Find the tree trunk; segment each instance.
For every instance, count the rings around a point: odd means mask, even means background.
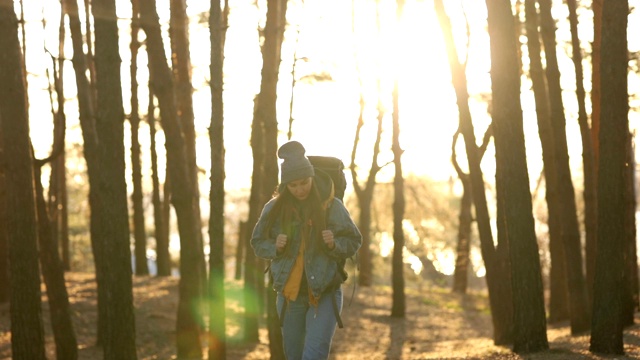
[[[132,19],[131,28],[132,38],[130,46],[131,54],[131,63],[130,67],[131,83],[131,112],[129,120],[131,127],[131,155],[133,191],[131,197],[133,208],[134,245],[135,253],[135,275],[149,275],[146,253],[147,244],[146,240],[145,221],[143,203],[143,197],[141,163],[141,154],[138,134],[140,121],[138,100],[137,65],[137,56],[140,45],[138,41],[138,35],[140,26],[139,21],[139,0],[131,0],[132,4]]]
[[[558,193],[560,201],[560,217],[565,258],[566,273],[568,282],[570,318],[572,336],[589,330],[591,321],[587,298],[585,278],[583,272],[583,264],[580,231],[578,223],[575,195],[570,168],[567,142],[566,125],[560,80],[560,75],[556,53],[555,22],[551,13],[551,0],[538,0],[540,7],[542,39],[545,47],[546,72],[549,94],[552,134],[553,134],[558,186]]]
[[[196,134],[194,122],[194,114],[192,96],[193,86],[191,82],[191,67],[188,30],[189,22],[186,12],[186,0],[170,0],[170,26],[169,30],[171,43],[172,53],[171,57],[177,115],[182,131],[186,148],[187,165],[192,183],[193,194],[193,209],[197,222],[198,249],[201,253],[202,261],[200,262],[202,277],[203,296],[206,292],[208,287],[206,281],[206,263],[204,259],[204,246],[201,225],[200,192],[198,181],[199,168],[196,161]]]
[[[277,88],[281,58],[281,51],[284,33],[287,4],[287,0],[267,0],[267,18],[264,30],[264,42],[262,46],[262,55],[261,86],[255,102],[251,141],[254,157],[254,167],[250,203],[250,211],[249,224],[256,224],[261,209],[276,189],[278,182],[278,170],[277,149],[278,127],[276,109]],[[275,306],[265,306],[265,285],[263,272],[264,262],[247,250],[245,273],[245,277],[250,283],[245,282],[245,299],[251,307],[246,309],[246,323],[247,327],[246,340],[253,342],[258,341],[258,317],[266,307],[269,321],[267,325],[271,342],[269,343],[271,355],[283,353],[281,342],[275,341],[281,330],[275,315],[276,310]],[[252,300],[248,297],[249,291],[254,291],[256,299]]]
[[[257,343],[259,340],[259,320],[260,316],[257,283],[259,277],[263,276],[262,270],[259,266],[259,261],[251,247],[250,242],[252,234],[247,231],[247,237],[243,239],[246,243],[244,274],[244,307],[245,311],[244,318],[244,341],[250,343]],[[252,149],[253,159],[252,179],[249,202],[249,213],[247,222],[250,224],[256,224],[263,206],[265,197],[262,193],[262,187],[260,183],[263,176],[264,147],[263,145],[264,133],[262,125],[255,116],[252,123],[251,139],[250,140]]]
[[[209,272],[209,326],[208,359],[226,359],[226,332],[225,297],[224,282],[225,278],[224,243],[225,234],[224,229],[225,215],[224,217],[225,193],[224,181],[225,177],[225,154],[223,130],[224,126],[223,95],[223,78],[224,40],[226,29],[223,25],[221,4],[219,0],[211,0],[210,7],[209,25],[211,48],[210,83],[212,111],[209,133],[211,148],[211,168],[210,201],[209,236],[210,241]]]
[[[465,294],[467,289],[470,259],[470,243],[472,219],[472,210],[473,200],[471,192],[471,181],[469,175],[462,172],[460,168],[456,164],[456,170],[463,186],[463,193],[460,201],[460,205],[457,243],[455,268],[453,278],[453,291],[458,293]],[[456,159],[454,154],[451,159]],[[455,148],[455,141],[452,147]]]
[[[87,61],[90,55],[85,56],[82,31],[78,13],[78,5],[76,0],[65,0],[65,5],[69,18],[69,25],[73,48],[73,64],[77,88],[80,125],[82,129],[84,157],[85,157],[90,188],[94,189],[98,188],[98,179],[101,175],[98,171],[99,161],[97,157],[98,137],[96,128],[95,103],[95,91],[86,75],[88,68],[91,76],[95,76],[95,71]],[[98,224],[100,220],[97,216],[98,210],[93,210],[101,205],[96,191],[89,191],[89,203],[92,210],[90,216],[90,228],[92,249],[96,271],[96,275],[98,299],[97,344],[102,344],[105,329],[107,300],[103,274],[103,266],[104,260],[103,256],[102,245],[98,240]],[[93,49],[92,44],[89,40],[87,44],[89,50]],[[91,32],[87,32],[87,37],[91,39]],[[90,14],[86,13],[87,19],[90,19]]]
[[[104,261],[101,267],[104,282],[106,306],[105,310],[104,357],[108,359],[136,359],[135,332],[135,323],[133,306],[131,256],[129,240],[129,228],[124,153],[124,116],[120,69],[121,63],[118,46],[118,31],[115,0],[93,0],[92,5],[92,13],[95,20],[95,57],[97,89],[96,130],[99,145],[95,156],[97,178],[90,188],[96,197],[95,207],[91,207],[92,222],[95,226],[96,241],[102,254]]]
[[[148,120],[150,135],[150,149],[152,173],[152,183],[153,187],[152,194],[152,199],[154,214],[154,231],[156,243],[156,256],[157,276],[171,276],[171,262],[169,250],[169,241],[167,227],[165,223],[164,204],[160,197],[160,184],[158,174],[158,164],[155,135],[156,137],[155,117],[154,112],[155,110],[153,93],[150,90],[149,97]],[[165,203],[169,201],[165,192]]]
[[[494,344],[499,345],[511,344],[513,340],[513,309],[511,301],[512,293],[510,281],[510,265],[508,260],[506,238],[498,236],[498,247],[495,246],[487,203],[483,175],[480,164],[483,152],[478,149],[475,138],[474,129],[468,102],[469,96],[466,86],[467,82],[464,67],[460,64],[455,47],[451,46],[447,49],[453,84],[456,95],[459,112],[459,128],[464,138],[471,183],[471,192],[473,199],[480,241],[481,252],[485,266],[490,305],[494,331]],[[450,22],[441,0],[436,0],[434,4],[444,35],[447,39],[446,44],[453,44],[454,40]]]
[[[34,188],[33,160],[30,145],[25,83],[25,77],[18,35],[18,22],[13,9],[13,2],[9,0],[1,0],[0,5],[0,49],[4,49],[0,55],[0,99],[0,136],[2,136],[6,196],[5,209],[7,213],[6,231],[8,238],[11,293],[10,298],[11,344],[13,359],[45,359],[45,346],[44,331],[41,312],[40,283],[38,263],[36,228],[37,224]]]
[[[404,181],[402,170],[401,156],[403,151],[400,145],[399,98],[399,80],[396,78],[393,93],[393,131],[392,150],[394,154],[394,165],[395,169],[394,184],[393,220],[394,225],[393,236],[394,242],[392,262],[392,290],[393,288],[391,317],[405,317],[406,307],[403,252],[405,245],[405,241],[403,227],[403,223],[405,208]],[[398,1],[397,15],[399,19],[402,11],[402,2]]]
[[[243,270],[242,264],[244,260],[245,248],[245,239],[249,236],[248,231],[248,223],[245,221],[241,221],[238,225],[238,238],[236,250],[235,261],[235,279],[238,280],[242,279]]]
[[[364,188],[360,183],[357,176],[355,160],[359,142],[361,129],[364,125],[364,100],[361,93],[360,104],[360,110],[351,157],[350,169],[353,183],[354,191],[358,200],[360,212],[359,216],[358,227],[363,237],[361,246],[358,252],[359,271],[358,284],[361,286],[371,286],[373,281],[373,276],[370,245],[371,243],[371,210],[373,199],[373,193],[376,183],[376,177],[381,168],[378,164],[378,158],[380,151],[380,146],[382,131],[382,125],[384,114],[382,107],[378,107],[379,110],[377,120],[378,124],[368,176]]]
[[[564,249],[562,243],[562,224],[560,220],[561,206],[558,191],[558,183],[556,165],[556,158],[553,131],[551,124],[549,102],[546,79],[545,79],[541,56],[540,35],[538,29],[538,14],[536,8],[536,0],[525,0],[526,27],[528,52],[530,61],[530,75],[532,82],[536,111],[538,128],[542,151],[542,157],[544,165],[545,191],[545,197],[547,205],[547,217],[549,244],[551,263],[549,279],[549,322],[553,323],[569,319],[569,312],[568,293]]]
[[[68,213],[67,204],[66,171],[65,144],[65,136],[60,139],[60,150],[51,162],[51,171],[49,183],[48,206],[54,240],[59,247],[62,254],[63,270],[70,270],[70,262],[68,230]],[[59,43],[58,47],[59,57],[57,60],[57,75],[54,75],[56,92],[58,93],[58,117],[65,120],[61,125],[59,121],[54,123],[54,134],[64,133],[66,124],[65,111],[64,113],[65,100],[63,82],[64,64],[66,61],[65,50],[65,40],[66,36],[65,23],[66,8],[62,5],[59,30]]]
[[[623,326],[630,326],[634,324],[634,316],[635,312],[638,307],[638,273],[636,235],[636,193],[635,188],[636,180],[635,173],[636,165],[635,156],[634,138],[633,134],[628,133],[626,143],[626,157],[624,198],[625,204],[625,244],[624,248],[625,280],[622,315]]]
[[[6,206],[0,205],[0,303],[8,302],[10,297],[10,286],[9,269],[8,256],[9,258],[8,250],[7,217],[7,211]],[[0,204],[6,204],[7,200],[7,196],[5,184],[5,174],[3,154],[3,143],[1,135],[0,137]]]
[[[494,135],[496,152],[496,187],[501,200],[497,207],[503,209],[504,221],[511,265],[511,276],[514,310],[514,341],[513,350],[517,353],[529,353],[548,349],[545,313],[540,263],[532,213],[532,207],[527,168],[520,98],[520,83],[516,41],[514,34],[514,21],[510,1],[487,0],[489,36],[490,34],[492,94]]]
[[[628,62],[627,31],[627,18],[629,7],[627,0],[604,1],[602,11],[602,51],[600,71],[603,76],[601,90],[601,127],[599,133],[599,172],[608,176],[598,176],[598,237],[594,289],[593,316],[590,345],[590,352],[604,354],[623,354],[623,343],[622,298],[625,285],[624,271],[625,225],[625,177],[627,145],[625,140],[629,133],[628,114],[629,109],[627,83]]]
[[[593,295],[597,249],[597,238],[598,230],[597,228],[598,220],[593,220],[598,218],[597,210],[599,207],[597,203],[598,196],[597,191],[598,186],[599,140],[601,97],[600,91],[601,87],[600,79],[601,63],[601,40],[602,8],[603,0],[593,0],[592,7],[594,22],[594,32],[592,46],[592,77],[591,102],[592,106],[591,119],[591,130],[590,134],[593,152],[592,155],[593,166],[591,171],[592,179],[591,188],[593,188],[592,210],[588,215],[591,222],[591,236],[587,233],[586,243],[585,247],[586,267],[586,283],[591,306],[592,309],[594,294]],[[587,226],[587,219],[585,219],[585,226]],[[588,176],[585,173],[585,182]]]
[[[39,254],[43,277],[46,287],[51,319],[51,323],[56,347],[56,358],[60,360],[74,360],[78,358],[77,342],[72,321],[68,295],[65,282],[63,265],[58,254],[58,246],[57,241],[44,197],[44,191],[40,181],[42,164],[34,165],[36,204],[38,215],[38,232]]]
[[[200,241],[200,222],[194,209],[196,197],[188,161],[188,152],[177,111],[172,75],[166,58],[155,1],[142,1],[140,5],[141,25],[147,37],[146,41],[153,92],[158,98],[161,119],[166,138],[167,172],[172,191],[171,200],[177,216],[180,239],[180,273],[179,300],[176,325],[177,357],[181,359],[202,357],[200,338],[202,318],[199,311],[193,311],[193,304],[197,304],[203,293],[203,278],[207,275],[202,273],[203,254]]]
[[[584,182],[583,180],[584,191],[583,195],[584,201],[584,216],[586,259],[586,276],[585,281],[587,292],[588,309],[592,308],[593,274],[592,261],[589,259],[593,256],[592,252],[595,248],[597,232],[597,216],[595,164],[593,142],[585,105],[585,91],[583,83],[584,79],[582,62],[583,58],[578,33],[577,0],[567,0],[572,42],[572,58],[574,63],[576,75],[576,94],[578,102],[578,121],[581,135]],[[594,51],[591,57],[595,60],[600,54],[596,54],[594,41]],[[594,115],[598,105],[592,101],[592,108]],[[595,81],[592,85],[592,94],[597,91]],[[595,66],[592,70],[594,74],[598,72]],[[594,4],[593,9],[595,15],[597,5]],[[595,121],[595,117],[592,117],[592,125]]]

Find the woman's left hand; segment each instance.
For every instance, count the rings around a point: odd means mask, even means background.
[[[335,247],[335,242],[333,232],[330,230],[323,230],[322,233],[323,240],[326,246],[332,251]]]

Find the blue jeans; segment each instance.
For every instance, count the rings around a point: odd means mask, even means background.
[[[341,312],[343,303],[343,294],[340,287],[337,291],[322,294],[317,308],[309,304],[309,298],[306,292],[299,294],[297,300],[289,302],[286,306],[282,327],[282,331],[285,355],[288,360],[309,360],[328,359],[333,336],[336,329],[337,321],[335,316],[331,297],[335,296],[339,312]],[[282,311],[285,299],[282,294],[278,293],[276,302],[279,318],[283,316]]]

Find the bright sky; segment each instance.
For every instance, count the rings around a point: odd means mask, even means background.
[[[376,107],[379,95],[387,112],[381,159],[381,164],[390,161],[391,88],[394,75],[400,77],[401,105],[400,111],[404,168],[408,172],[443,180],[454,174],[450,161],[452,136],[457,126],[457,113],[444,46],[432,2],[428,0],[407,1],[401,23],[395,24],[395,1],[382,1],[378,21],[374,1],[314,0],[298,1],[290,0],[288,16],[290,24],[285,35],[278,98],[278,115],[282,142],[286,141],[288,127],[293,53],[297,45],[297,56],[307,60],[297,62],[294,110],[293,138],[305,144],[309,154],[327,154],[340,157],[348,166],[358,114],[358,99],[362,84],[366,103],[365,122],[357,163],[367,170],[376,122]],[[264,24],[266,1],[242,0],[232,0],[225,52],[225,143],[227,158],[227,188],[249,188],[251,172],[250,125],[252,119],[253,99],[259,89],[261,61],[258,42],[257,24]],[[53,55],[57,54],[59,2],[40,1],[41,8],[32,3],[26,10],[28,38],[27,63],[30,92],[32,127],[38,157],[49,151],[51,119],[45,69],[51,66],[50,58],[42,51],[46,47]],[[462,7],[466,12],[471,30],[468,76],[471,106],[478,142],[490,120],[485,102],[480,96],[490,93],[488,38],[486,31],[486,7],[482,1],[472,0],[445,1],[455,29],[463,29]],[[194,21],[190,28],[196,126],[200,137],[198,141],[198,163],[204,169],[209,170],[208,126],[210,121],[209,68],[209,33],[206,23],[198,24]],[[562,74],[572,165],[579,167],[581,150],[576,118],[575,83],[572,62],[563,48],[559,53]],[[532,94],[523,92],[523,105],[531,181],[535,182],[541,170],[540,151]],[[129,31],[130,3],[123,0],[118,2],[121,33],[123,96],[129,100]],[[69,61],[65,69],[66,77],[67,115],[71,127],[68,133],[72,141],[80,141],[72,66]],[[138,59],[139,71],[141,116],[146,112],[146,53],[142,50]],[[584,44],[591,40],[591,13],[582,9],[580,35]],[[208,2],[189,0],[188,13],[195,16],[208,10]],[[483,162],[487,180],[492,181],[493,155],[491,147]],[[318,82],[300,79],[315,72],[330,74],[332,81]],[[158,7],[162,24],[168,23],[168,0],[159,0]],[[568,24],[563,20],[559,24],[558,41],[569,41]],[[566,5],[555,0],[555,18],[566,19]],[[637,96],[638,77],[630,74],[630,91]],[[630,51],[640,50],[637,38],[630,36]],[[141,143],[148,145],[147,126],[141,127]],[[381,180],[390,179],[393,169],[389,166],[381,175]],[[637,13],[631,13],[629,23],[640,23]],[[632,128],[637,126],[637,113],[630,114]],[[66,58],[72,57],[71,43],[67,40]],[[208,176],[202,177],[204,193],[208,191]],[[42,13],[47,14],[46,28],[41,21]],[[352,6],[356,7],[356,17],[352,20]],[[463,31],[455,34],[463,41]],[[585,86],[589,87],[587,67]],[[125,113],[131,110],[125,102]],[[464,43],[458,50],[464,52]]]

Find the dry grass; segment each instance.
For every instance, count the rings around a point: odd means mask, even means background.
[[[520,355],[512,353],[509,348],[493,346],[491,321],[485,292],[472,292],[466,295],[453,294],[447,289],[438,286],[412,285],[407,287],[406,318],[393,318],[389,316],[391,307],[391,290],[387,287],[358,288],[350,306],[352,287],[348,283],[345,289],[345,306],[343,312],[345,328],[336,330],[331,358],[336,360],[375,359],[530,359],[534,360],[561,359],[640,359],[640,325],[635,325],[625,330],[625,356],[599,357],[588,352],[589,336],[570,336],[568,324],[549,326],[547,333],[551,350],[536,354]],[[134,294],[136,313],[136,337],[139,359],[175,359],[174,331],[176,315],[178,279],[174,278],[135,277],[134,282]],[[95,281],[92,274],[69,272],[66,276],[72,307],[74,323],[80,350],[80,359],[102,359],[101,349],[94,345],[96,321]],[[266,329],[260,331],[260,343],[247,346],[238,342],[242,337],[240,316],[242,307],[239,284],[233,281],[228,285],[227,315],[228,359],[269,359]],[[3,303],[0,307],[0,359],[10,359],[9,306]],[[48,309],[44,295],[43,310],[47,340],[48,359],[56,359],[50,327]]]

